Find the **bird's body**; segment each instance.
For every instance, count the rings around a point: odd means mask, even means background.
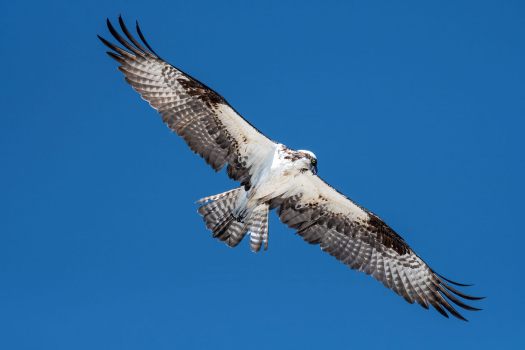
[[[233,246],[237,245],[243,237],[232,237],[224,224],[220,219],[233,220],[241,226],[242,236],[249,232],[251,237],[251,249],[258,252],[261,247],[259,240],[261,239],[266,250],[268,246],[268,233],[267,216],[269,209],[277,207],[281,198],[287,198],[295,195],[301,187],[297,186],[296,179],[305,172],[312,169],[312,159],[316,159],[314,153],[307,151],[294,151],[281,144],[274,144],[274,147],[261,152],[261,160],[256,166],[252,167],[253,173],[250,178],[250,182],[239,188],[222,194],[201,199],[198,203],[209,203],[209,206],[203,205],[198,211],[203,215],[208,227],[214,232],[214,236],[226,241],[228,245]],[[231,216],[217,218],[213,209],[222,201],[227,203],[230,198],[235,199],[230,206]],[[257,216],[263,225],[263,229],[250,227],[250,221],[253,215]]]
[[[111,50],[108,54],[118,62],[127,82],[159,113],[169,128],[182,137],[193,151],[203,157],[214,170],[219,171],[227,166],[227,175],[240,183],[240,187],[200,200],[199,212],[214,236],[234,248],[249,233],[251,250],[268,249],[268,213],[275,208],[281,221],[295,230],[308,243],[320,245],[321,249],[350,267],[371,275],[411,303],[415,302],[426,308],[431,305],[442,314],[448,317],[447,311],[458,318],[464,319],[449,302],[469,310],[477,310],[457,298],[476,300],[480,298],[467,295],[455,289],[452,285],[465,286],[438,275],[419,257],[397,233],[374,214],[358,205],[323,181],[317,174],[317,158],[312,152],[303,150],[295,151],[266,137],[238,114],[220,95],[197,80],[166,62],[151,49],[137,25],[137,31],[142,43],[135,39],[119,17],[120,26],[127,40],[118,33],[108,20],[108,29],[124,49],[99,37]]]
[[[266,161],[263,162],[261,167],[256,176],[252,177],[251,183],[246,194],[248,199],[247,204],[248,208],[261,203],[271,204],[272,201],[283,196],[287,197],[293,194],[298,188],[293,180],[303,173],[310,170],[311,164],[310,159],[306,158],[306,153],[299,151],[294,151],[281,144],[276,144],[275,149],[265,157]]]

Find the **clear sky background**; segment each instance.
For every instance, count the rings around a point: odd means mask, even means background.
[[[523,218],[525,79],[525,4],[521,1],[311,1],[251,3],[161,1],[82,1],[2,2],[0,9],[2,54],[0,156],[0,349],[224,349],[433,348],[525,348],[523,248],[525,244]],[[107,16],[115,20],[120,12],[131,23],[138,18],[155,51],[222,93],[235,108],[267,135],[294,148],[314,150],[319,159],[319,175],[347,195],[384,218],[435,270],[455,280],[477,284],[466,291],[489,298],[476,304],[485,311],[465,313],[468,324],[409,304],[370,277],[351,270],[298,237],[271,215],[269,251],[253,255],[245,241],[234,250],[212,239],[196,212],[195,200],[236,187],[224,174],[216,174],[161,123],[160,118],[126,83],[95,34],[109,35],[104,23]]]

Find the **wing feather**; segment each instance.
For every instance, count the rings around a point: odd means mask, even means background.
[[[450,284],[466,286],[446,279],[434,272],[409,246],[402,238],[376,215],[357,205],[310,172],[306,172],[293,179],[296,186],[275,200],[278,206],[278,213],[281,221],[290,227],[297,229],[297,233],[306,241],[313,244],[320,244],[321,249],[352,268],[369,274],[410,303],[416,303],[427,309],[431,305],[440,313],[446,317],[450,314],[460,319],[466,320],[453,305],[468,310],[479,310],[462,301],[458,297],[469,300],[477,300],[483,298],[470,296],[453,288]]]
[[[240,116],[220,95],[197,80],[160,58],[145,39],[137,23],[136,30],[142,43],[131,34],[121,17],[118,18],[123,37],[108,19],[107,24],[110,33],[122,47],[118,46],[99,36],[100,40],[110,49],[108,55],[120,64],[119,69],[124,75],[126,80],[153,108],[157,110],[168,127],[184,139],[193,152],[199,154],[216,172],[228,165],[227,175],[238,181],[248,189],[251,177],[268,157],[272,156],[276,145]]]

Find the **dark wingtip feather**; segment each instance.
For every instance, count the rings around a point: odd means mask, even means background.
[[[120,63],[125,63],[124,58],[113,51],[106,51],[106,54]],[[101,36],[99,35],[97,35],[97,37],[105,46],[111,48],[109,49],[115,50],[114,45],[112,44]]]
[[[99,35],[97,35],[98,39],[106,46],[111,49],[116,51],[116,47],[115,45],[111,43],[103,37]]]
[[[434,271],[433,272],[442,279],[454,285],[464,287],[470,287],[474,285],[475,284],[466,284],[453,281]]]
[[[150,55],[150,51],[149,53],[135,38],[130,32],[125,24],[124,20],[120,15],[118,20],[120,27],[122,31],[126,36],[139,50],[148,55]]]
[[[142,33],[141,29],[140,28],[139,23],[140,22],[136,21],[136,30],[139,36],[142,41],[150,51],[154,54],[159,58],[161,58],[152,48],[147,41]]]
[[[114,28],[112,24],[110,19],[108,18],[106,18],[106,24],[107,28],[111,31],[109,32],[113,32],[114,30]]]
[[[456,312],[451,314],[454,314],[452,315],[459,319],[465,322],[469,322],[469,320],[460,314],[461,313]]]
[[[122,64],[126,63],[125,62],[124,58],[121,56],[113,52],[109,51],[107,51],[106,54],[107,54],[112,58],[116,60],[118,62]]]
[[[471,311],[481,311],[482,309],[471,306],[459,299],[454,295],[456,295],[464,299],[471,300],[480,300],[485,298],[468,295],[456,289],[450,285],[444,282],[445,281],[455,286],[468,287],[472,286],[472,284],[466,284],[453,281],[433,271],[433,272],[440,280],[436,285],[439,291],[443,296],[439,297],[441,298],[445,297],[452,302],[462,308]],[[443,299],[439,302],[444,307],[453,315],[459,319],[465,321],[469,321],[464,317],[451,306],[447,301]]]
[[[440,305],[444,307],[448,312],[457,318],[462,320],[467,321],[467,319],[460,314],[441,294],[437,293],[436,296],[438,297],[438,301]]]
[[[486,298],[484,297],[480,297],[468,295],[456,289],[451,286],[446,284],[447,283],[442,283],[443,286],[451,292],[465,299],[470,300],[481,300]]]
[[[447,303],[448,307],[446,306],[445,306],[450,313],[455,317],[466,322],[468,322],[468,320],[461,314],[455,309]]]
[[[447,318],[449,318],[449,316],[446,312],[437,302],[433,302],[432,305],[440,314]]]
[[[135,47],[132,45],[122,37],[114,27],[111,22],[108,19],[107,24],[108,28],[110,32],[117,41],[129,50],[134,54],[138,56],[144,56],[144,53],[141,47]],[[126,26],[122,27],[122,23],[121,22],[121,27],[126,36],[134,43],[136,41],[132,38],[130,38],[125,27]],[[120,18],[119,21],[121,20]]]
[[[135,56],[131,53],[113,44],[104,38],[99,35],[97,35],[100,41],[101,39],[102,43],[112,50],[116,52],[121,55],[133,60],[136,59],[136,56]]]
[[[444,286],[440,284],[438,287],[439,291],[444,295],[451,301],[464,309],[471,311],[478,311],[481,309],[473,307],[465,303],[457,298],[448,291]]]

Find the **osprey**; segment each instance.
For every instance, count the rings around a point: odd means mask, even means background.
[[[120,64],[119,69],[125,76],[125,80],[158,112],[169,128],[182,137],[193,151],[202,157],[216,172],[226,167],[229,177],[239,182],[241,186],[226,192],[201,199],[198,211],[214,237],[234,248],[248,234],[253,252],[268,248],[268,213],[275,208],[283,223],[294,229],[308,243],[319,244],[321,249],[352,268],[369,274],[409,302],[415,302],[428,309],[430,305],[447,318],[449,313],[462,320],[466,320],[451,304],[467,310],[481,310],[468,305],[458,297],[469,300],[483,299],[465,294],[452,286],[468,286],[450,280],[433,271],[409,246],[397,233],[373,213],[357,205],[317,176],[317,159],[314,153],[304,150],[293,150],[266,137],[236,112],[223,97],[199,81],[163,60],[146,41],[137,23],[136,30],[141,42],[133,36],[119,16],[119,24],[125,39],[107,19],[108,30],[122,46],[115,45],[99,36],[100,40],[112,50],[106,53]]]

